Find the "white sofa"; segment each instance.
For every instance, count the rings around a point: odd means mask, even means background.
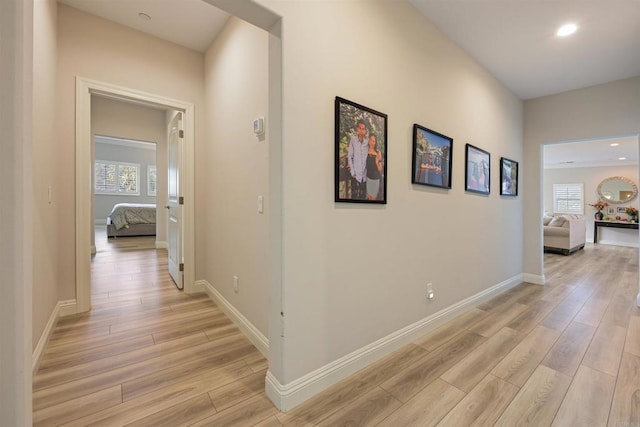
[[[586,223],[583,217],[578,215],[557,215],[544,220],[544,252],[559,252],[568,255],[583,248],[586,240]]]

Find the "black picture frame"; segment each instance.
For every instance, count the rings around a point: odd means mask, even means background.
[[[507,158],[501,157],[500,162],[500,195],[504,196],[515,197],[518,195],[518,186],[519,166],[518,162]]]
[[[453,147],[453,139],[445,135],[422,126],[418,124],[413,124],[412,164],[412,178],[411,182],[415,184],[448,189],[452,189],[452,169]]]
[[[380,112],[340,97],[335,97],[335,202],[387,204],[387,137],[388,119],[386,114]],[[364,134],[360,140],[359,130],[364,123]],[[370,146],[372,137],[375,138],[375,150]]]
[[[490,176],[491,172],[490,159],[490,153],[484,150],[470,144],[466,144],[465,151],[465,191],[475,193],[488,195],[490,192]]]

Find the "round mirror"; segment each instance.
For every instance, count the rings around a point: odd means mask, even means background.
[[[638,195],[638,189],[635,183],[629,179],[622,177],[610,177],[603,180],[599,185],[597,191],[601,198],[603,200],[609,203],[616,204],[626,203],[631,201]]]

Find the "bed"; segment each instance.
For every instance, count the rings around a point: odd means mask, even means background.
[[[136,236],[151,236],[156,235],[156,204],[151,204],[118,203],[114,206],[107,219],[107,237]]]

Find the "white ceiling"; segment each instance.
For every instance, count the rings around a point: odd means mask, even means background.
[[[408,0],[447,36],[465,50],[522,99],[528,99],[640,75],[640,0]],[[566,38],[556,38],[555,32],[559,26],[570,21],[574,22],[580,27],[576,33]]]
[[[228,19],[229,15],[217,8],[201,0],[59,0],[60,2],[86,12],[121,24],[197,51],[203,52],[209,47]],[[144,13],[150,16],[152,20],[142,20],[137,14]]]
[[[640,0],[408,0],[446,35],[465,50],[523,100],[640,75]],[[201,0],[58,0],[71,6],[190,48],[202,52],[206,51],[230,15]],[[568,20],[579,24],[579,31],[567,38],[559,38],[554,35],[557,28]],[[152,20],[144,21],[137,16],[141,12],[151,15]]]
[[[544,167],[548,169],[553,168],[566,168],[587,167],[610,166],[617,166],[633,164],[638,164],[639,137],[626,137],[624,138],[618,138],[604,139],[554,144],[544,146]],[[620,144],[612,148],[611,144]],[[625,157],[625,160],[620,160],[621,157]]]

